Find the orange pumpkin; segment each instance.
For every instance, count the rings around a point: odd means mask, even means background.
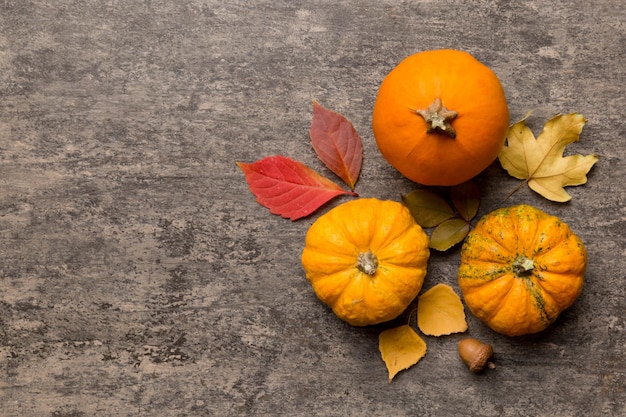
[[[495,160],[504,143],[509,124],[509,114],[504,91],[496,75],[487,67],[465,52],[454,50],[434,50],[417,53],[405,59],[386,76],[379,89],[373,111],[372,122],[374,135],[379,149],[388,162],[409,179],[425,185],[453,186],[464,182],[480,173]]]
[[[406,207],[397,202],[374,199],[358,199],[339,205],[317,219],[307,232],[305,246],[302,255],[302,264],[307,277],[319,299],[332,308],[338,317],[355,326],[361,326],[381,323],[395,318],[402,313],[415,298],[422,286],[429,256],[428,238],[423,230],[415,221]]]
[[[586,249],[580,238],[573,233],[568,226],[556,217],[527,205],[498,209],[484,216],[466,238],[461,250],[461,262],[458,274],[458,282],[466,303],[471,312],[495,331],[506,335],[513,336],[540,332],[554,322],[559,314],[573,303],[582,291],[584,274],[587,263]]]

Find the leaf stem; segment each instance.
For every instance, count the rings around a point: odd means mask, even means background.
[[[503,202],[506,201],[514,194],[518,191],[526,184],[530,181],[530,177],[529,179],[527,179],[522,182],[506,196],[503,200]]]
[[[411,319],[413,315],[414,314],[415,314],[416,320],[416,327],[417,325],[417,307],[413,309],[409,313],[407,321],[407,325],[411,326]]]

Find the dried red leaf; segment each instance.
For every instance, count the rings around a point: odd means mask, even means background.
[[[314,100],[313,105],[313,117],[310,130],[311,143],[318,157],[329,169],[343,180],[353,191],[359,176],[362,164],[363,152],[362,140],[351,123],[342,115],[334,112],[323,107]]]
[[[339,195],[345,194],[357,196],[354,192],[344,190],[336,184],[300,162],[283,156],[270,156],[252,163],[236,162],[244,173],[250,189],[260,204],[268,208],[272,214],[277,214],[292,221],[309,215],[331,199]]]

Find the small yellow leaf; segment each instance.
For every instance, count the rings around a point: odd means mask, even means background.
[[[426,344],[413,328],[408,325],[403,325],[398,327],[386,330],[380,333],[379,338],[379,348],[382,358],[386,365],[389,375],[389,383],[394,378],[397,373],[414,365],[426,354],[427,349]]]
[[[434,336],[448,335],[454,333],[463,332],[467,330],[467,324],[463,305],[460,298],[451,287],[445,284],[437,284],[418,297],[417,317],[418,327],[424,334]]]
[[[507,145],[503,147],[498,157],[503,168],[513,177],[527,181],[529,187],[549,200],[560,202],[570,201],[571,197],[562,187],[580,185],[586,183],[587,179],[586,175],[598,159],[597,155],[577,155],[563,156],[564,149],[569,144],[579,140],[579,136],[586,121],[584,117],[577,113],[558,115],[546,122],[543,132],[535,139],[533,133],[526,125],[524,120],[517,122],[510,127],[507,134]]]

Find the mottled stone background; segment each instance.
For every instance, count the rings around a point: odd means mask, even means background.
[[[626,13],[622,0],[337,1],[101,0],[0,0],[0,415],[5,416],[236,416],[243,415],[328,416],[625,416],[626,402],[624,143]],[[551,203],[525,188],[504,203],[503,198],[519,184],[495,163],[475,180],[482,190],[481,215],[503,205],[529,203],[561,217],[586,241],[590,260],[584,293],[547,332],[531,337],[509,338],[495,334],[470,315],[468,333],[495,345],[497,369],[479,376],[468,373],[456,355],[458,336],[427,338],[429,352],[418,365],[389,382],[377,348],[378,333],[387,326],[353,328],[340,321],[316,299],[299,265],[305,231],[319,213],[296,223],[274,216],[256,203],[235,163],[277,154],[296,158],[334,179],[314,156],[308,137],[313,99],[351,119],[364,140],[365,159],[357,190],[361,196],[395,199],[417,187],[389,166],[377,151],[371,131],[371,110],[380,81],[406,55],[431,48],[463,48],[494,69],[506,89],[513,122],[534,111],[528,122],[538,135],[546,119],[557,113],[580,112],[589,120],[579,142],[568,147],[568,153],[599,154],[587,185],[568,189],[574,198],[569,204]],[[433,254],[424,288],[442,281],[456,286],[459,250]],[[339,197],[321,211],[348,200]]]

